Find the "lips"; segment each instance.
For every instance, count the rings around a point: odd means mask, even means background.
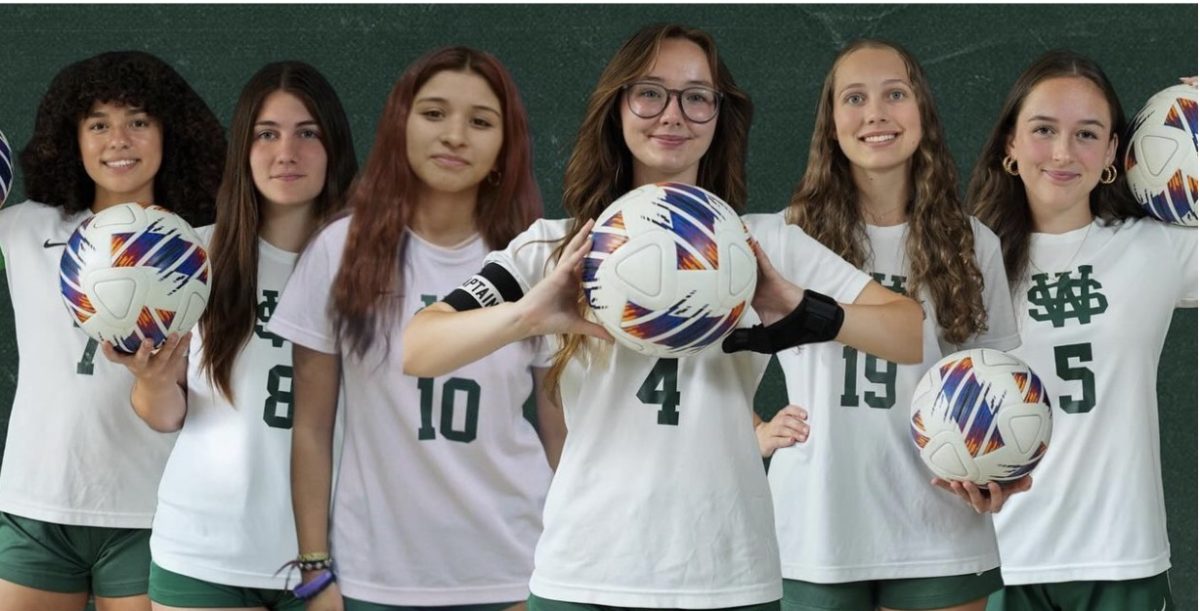
[[[1078,173],[1066,171],[1044,170],[1042,171],[1047,177],[1056,182],[1068,182],[1073,180],[1080,176]]]
[[[873,133],[858,137],[860,140],[868,144],[885,144],[893,141],[897,139],[899,134],[894,132],[890,132],[886,133]]]
[[[271,179],[276,180],[287,182],[291,182],[299,180],[307,176],[303,174],[285,174],[283,175],[272,176]]]
[[[688,140],[687,136],[664,135],[653,135],[649,137],[660,145],[668,147],[677,147],[685,144]]]
[[[114,159],[112,160],[102,160],[101,163],[107,167],[116,170],[122,170],[130,168],[140,161],[137,159]]]
[[[460,168],[469,165],[468,161],[458,156],[446,154],[441,154],[432,156],[432,160],[439,165],[448,168]]]

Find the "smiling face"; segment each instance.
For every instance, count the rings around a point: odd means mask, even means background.
[[[692,122],[682,112],[677,97],[672,96],[662,114],[653,118],[642,118],[631,112],[628,97],[630,89],[625,91],[620,101],[622,132],[633,159],[633,187],[654,182],[672,181],[695,185],[697,180],[700,161],[711,145],[720,115],[719,110],[716,118],[703,123]],[[669,89],[681,90],[695,85],[715,89],[712,72],[706,55],[699,45],[685,39],[670,38],[663,41],[656,57],[647,73],[638,78],[638,82],[657,83]]]
[[[1099,181],[1102,170],[1113,162],[1118,141],[1112,131],[1111,110],[1102,91],[1088,79],[1077,77],[1062,77],[1043,80],[1030,91],[1019,111],[1005,152],[1016,160],[1036,226],[1080,227],[1090,221],[1089,195]]]
[[[310,206],[323,189],[326,177],[327,154],[321,138],[320,127],[301,100],[294,95],[284,91],[275,91],[265,99],[255,120],[253,138],[250,150],[249,161],[254,183],[265,204],[271,206]]]
[[[494,167],[503,144],[504,125],[501,102],[486,80],[473,72],[442,71],[430,78],[415,94],[407,120],[406,147],[409,164],[424,188],[436,192],[452,194],[477,191],[480,184]]]
[[[161,165],[163,134],[159,121],[140,108],[108,103],[96,102],[79,124],[77,137],[82,161],[86,172],[95,184],[95,195],[92,210],[97,212],[112,205],[129,202],[153,203],[154,178]]]
[[[919,106],[903,59],[892,49],[867,47],[857,50],[843,57],[836,67],[833,90],[833,119],[838,145],[849,161],[854,171],[883,171],[899,168],[906,169],[921,141],[922,131]]]

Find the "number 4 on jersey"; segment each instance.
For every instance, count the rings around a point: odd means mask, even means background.
[[[678,359],[659,359],[637,392],[636,397],[647,405],[660,405],[657,422],[661,425],[677,426],[679,421],[679,414],[677,409],[680,403],[681,395],[678,389]]]

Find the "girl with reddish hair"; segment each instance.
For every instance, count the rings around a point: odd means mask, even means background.
[[[468,47],[438,49],[414,62],[395,85],[386,103],[372,152],[347,202],[350,212],[323,228],[302,256],[271,321],[269,330],[293,342],[295,416],[292,465],[293,495],[303,582],[300,594],[309,599],[309,610],[469,605],[501,609],[526,598],[534,546],[541,531],[541,507],[565,432],[559,410],[539,392],[539,432],[523,418],[522,403],[540,384],[541,368],[549,363],[536,340],[515,343],[478,362],[437,377],[399,376],[403,346],[401,328],[418,310],[444,297],[479,267],[488,251],[502,247],[541,215],[541,200],[532,172],[530,139],[523,106],[511,77],[495,57]],[[332,491],[334,422],[339,403],[344,405],[345,435],[336,488]]]

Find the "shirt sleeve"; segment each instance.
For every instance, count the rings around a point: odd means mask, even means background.
[[[1181,281],[1176,302],[1176,308],[1196,308],[1198,292],[1197,267],[1197,228],[1189,227],[1161,224],[1166,236],[1165,242],[1170,245],[1170,252],[1167,256],[1178,263],[1176,274]],[[1142,222],[1155,222],[1146,220]]]
[[[795,225],[786,223],[781,214],[753,214],[742,217],[752,235],[759,243],[775,268],[788,280],[800,286],[826,295],[841,303],[853,303],[871,280],[870,276],[848,263]]]
[[[454,308],[460,310],[478,307],[487,307],[518,300],[540,281],[553,267],[551,257],[565,235],[567,220],[548,221],[543,219],[537,221],[524,232],[513,239],[505,249],[492,252],[485,257],[480,271],[465,282],[444,300]]]
[[[269,331],[298,345],[327,354],[338,354],[338,344],[333,325],[332,313],[330,309],[332,286],[340,262],[342,250],[349,225],[349,219],[344,219],[329,226],[318,235],[300,257],[286,285],[279,302],[268,324]]]

